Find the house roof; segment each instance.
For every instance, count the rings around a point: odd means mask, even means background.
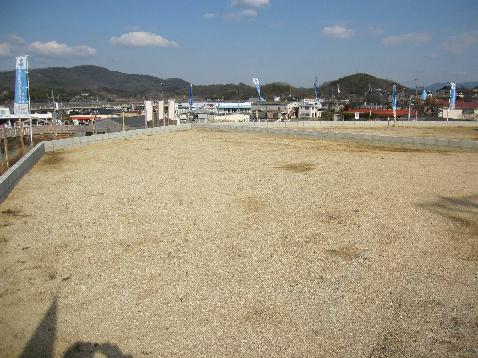
[[[478,102],[475,101],[471,102],[460,101],[456,101],[455,106],[456,109],[478,109]],[[447,108],[449,106],[449,102],[447,101],[440,101],[440,105]]]
[[[393,116],[393,110],[389,109],[374,109],[361,108],[357,109],[350,109],[343,112],[348,114],[357,113],[365,113],[369,114],[371,111],[371,114],[382,116]],[[396,114],[401,117],[402,116],[407,116],[408,114],[408,109],[397,109]],[[411,111],[412,114],[415,115],[415,111]]]

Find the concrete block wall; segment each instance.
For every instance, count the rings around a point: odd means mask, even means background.
[[[250,126],[260,127],[297,129],[311,127],[328,127],[332,126],[337,127],[351,127],[355,126],[370,127],[386,127],[392,124],[385,120],[383,121],[324,121],[302,120],[297,121],[269,122],[239,122],[235,123],[213,122],[207,124],[219,126],[232,125],[241,127]],[[477,125],[476,121],[469,120],[465,121],[451,121],[447,122],[443,120],[441,121],[415,121],[401,120],[396,122],[396,126],[418,127],[441,126],[471,126],[473,127]]]
[[[21,178],[38,162],[45,152],[45,147],[43,141],[33,148],[10,168],[0,178],[0,202],[3,202]]]

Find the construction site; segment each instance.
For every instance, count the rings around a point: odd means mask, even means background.
[[[475,141],[477,137],[460,142],[454,137],[427,146],[430,136],[421,137],[424,144],[374,142],[372,133],[355,133],[364,137],[312,138],[326,129],[270,128],[265,127],[190,126],[182,130],[144,129],[131,137],[132,131],[47,142],[36,146],[37,159],[0,205],[0,268],[3,279],[0,289],[0,356],[89,357],[100,353],[107,357],[166,356],[260,356],[395,357],[426,356],[473,357],[478,351],[477,239],[478,205],[477,187],[478,161],[475,149],[456,145]]]

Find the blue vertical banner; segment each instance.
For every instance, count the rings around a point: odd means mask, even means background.
[[[391,103],[393,111],[396,112],[397,108],[397,89],[396,85],[393,85],[392,92]]]
[[[315,99],[318,103],[319,100],[319,96],[318,81],[317,77],[315,77],[314,86],[313,84],[314,89]]]
[[[394,120],[396,119],[397,103],[397,86],[395,85],[393,85],[392,90],[392,96],[391,100],[392,108],[393,112]]]
[[[424,88],[421,96],[421,100],[423,101],[426,101],[428,95],[426,90]]]
[[[189,87],[188,97],[189,99],[189,111],[192,111],[193,105],[193,87],[192,82]]]
[[[456,91],[456,83],[450,82],[451,86],[450,90],[449,107],[451,109],[455,109],[457,92]]]
[[[16,57],[16,68],[15,89],[14,114],[18,116],[29,117],[30,113],[29,105],[28,82],[28,63],[27,56],[23,56],[19,57]]]

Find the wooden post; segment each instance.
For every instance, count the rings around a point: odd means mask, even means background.
[[[33,129],[32,122],[32,118],[30,115],[30,145],[33,146]]]
[[[122,131],[125,131],[125,119],[124,110],[122,113]]]
[[[8,146],[8,142],[6,130],[7,129],[3,128],[3,137],[4,147],[5,155],[6,167],[9,168],[9,163]]]
[[[21,147],[22,155],[24,151],[24,138],[23,123],[21,118],[19,118],[19,135]]]

